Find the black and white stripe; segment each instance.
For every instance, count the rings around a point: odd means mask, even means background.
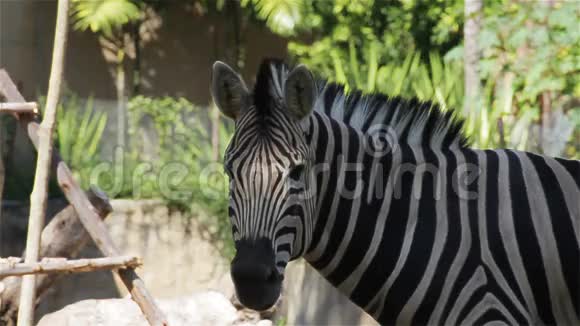
[[[260,68],[250,107],[237,118],[235,135],[226,153],[226,169],[230,175],[231,204],[230,209],[235,239],[271,238],[280,274],[289,260],[302,256],[330,282],[382,324],[481,324],[494,321],[510,324],[580,325],[580,162],[509,150],[476,150],[468,147],[468,141],[462,134],[462,122],[433,104],[378,95],[346,94],[340,85],[320,83],[313,113],[298,121],[292,118],[284,104],[284,88],[289,69],[278,61],[265,61]]]

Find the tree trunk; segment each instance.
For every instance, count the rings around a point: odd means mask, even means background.
[[[241,27],[240,23],[241,7],[239,0],[235,0],[230,2],[232,5],[232,31],[234,42],[234,55],[235,69],[240,70],[244,65],[241,59]]]
[[[125,152],[126,138],[126,109],[125,86],[125,72],[123,62],[124,64],[124,51],[120,48],[117,53],[117,58],[115,74],[117,103],[117,146],[121,147]]]
[[[126,54],[126,48],[125,33],[120,33],[108,38],[102,35],[99,38],[100,47],[104,57],[109,66],[109,71],[115,82],[116,99],[117,127],[117,141],[116,146],[118,146],[125,150],[126,138],[126,82],[124,65]]]
[[[131,28],[132,34],[132,38],[134,49],[133,71],[133,75],[132,82],[133,83],[132,96],[139,95],[141,90],[141,41],[140,30],[141,22],[139,21],[132,24]]]
[[[215,104],[211,106],[211,122],[212,128],[211,132],[212,152],[212,160],[215,162],[219,161],[220,152],[219,148],[220,148],[219,136],[220,118],[220,114],[218,109]]]
[[[465,103],[473,103],[479,100],[480,92],[480,80],[477,67],[480,59],[480,53],[478,45],[478,38],[482,22],[482,0],[465,0],[464,5],[465,24],[464,27],[464,49],[465,99]],[[469,113],[466,104],[464,108],[464,113]]]
[[[3,132],[2,128],[3,128],[1,117],[0,120],[0,231],[3,227],[2,210],[2,204],[4,187],[5,179],[4,155],[4,141]],[[2,232],[0,232],[0,245],[2,242]]]
[[[550,91],[545,91],[539,96],[539,100],[541,107],[540,124],[539,145],[539,149],[540,153],[546,153],[548,149],[549,145],[549,140],[548,138],[551,133],[551,111],[552,111]]]
[[[550,142],[548,138],[550,137],[552,126],[552,103],[551,92],[548,90],[540,94],[539,99],[541,109],[540,122],[539,145],[539,149],[540,153],[545,153],[549,150]],[[546,5],[551,8],[555,5],[555,1],[551,0],[546,1]]]
[[[214,104],[210,106],[211,137],[212,149],[211,157],[214,162],[218,161],[220,156],[219,149],[220,146],[219,141],[219,135],[220,113],[218,107]],[[216,17],[215,12],[218,10],[213,10],[214,15],[211,16],[212,23],[209,30],[212,36],[213,48],[213,56],[214,62],[220,58],[219,54],[218,37],[218,32],[216,24]],[[210,7],[210,11],[214,8]]]

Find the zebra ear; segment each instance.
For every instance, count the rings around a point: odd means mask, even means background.
[[[232,119],[236,119],[239,115],[240,111],[248,104],[249,94],[247,87],[241,77],[231,68],[226,64],[217,60],[213,65],[211,91],[214,101],[222,113],[226,116]]]
[[[298,65],[289,73],[284,87],[285,103],[290,113],[296,118],[300,120],[309,115],[313,109],[317,94],[317,91],[313,76],[305,65]]]

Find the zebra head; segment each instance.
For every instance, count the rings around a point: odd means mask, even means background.
[[[235,132],[224,156],[224,167],[230,179],[230,197],[229,212],[236,249],[236,254],[231,265],[231,273],[240,302],[251,309],[264,310],[275,304],[280,294],[285,267],[290,260],[300,257],[307,248],[312,231],[312,219],[314,212],[314,200],[311,195],[309,173],[312,167],[313,156],[307,142],[306,134],[317,91],[313,77],[305,65],[298,66],[289,72],[284,64],[273,61],[265,61],[260,67],[253,92],[249,92],[242,78],[227,65],[218,61],[213,65],[212,92],[215,102],[222,113],[235,121]]]

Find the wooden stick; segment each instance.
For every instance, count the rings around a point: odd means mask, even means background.
[[[82,249],[91,238],[80,221],[76,212],[73,206],[69,205],[56,215],[44,229],[41,238],[41,246],[40,257],[57,257],[76,258]],[[19,296],[22,279],[21,277],[6,277],[0,281],[0,288],[3,287],[4,291],[0,292],[0,325],[15,325],[19,302]],[[86,193],[91,203],[96,210],[101,219],[105,219],[113,209],[105,193],[93,187]],[[37,298],[41,297],[56,281],[62,275],[56,274],[50,274],[46,275],[38,275],[36,283]],[[37,305],[40,300],[36,300]]]
[[[70,203],[75,209],[82,223],[99,249],[104,255],[113,256],[120,256],[119,251],[110,237],[103,222],[99,220],[94,208],[87,197],[76,182],[67,166],[61,159],[57,151],[54,150],[52,160],[52,171],[57,170],[57,179],[60,187]],[[129,291],[132,299],[136,302],[151,325],[167,325],[167,321],[164,315],[148,292],[143,282],[138,276],[132,268],[117,271],[117,274]],[[4,70],[0,69],[0,92],[2,92],[7,100],[12,102],[23,101],[24,99],[9,76]],[[39,141],[37,131],[40,128],[33,115],[29,114],[20,114],[16,116],[19,120],[21,127],[27,131],[33,145],[38,149]]]
[[[59,0],[58,5],[51,71],[47,96],[46,110],[39,131],[39,144],[35,179],[31,199],[30,215],[28,227],[25,262],[31,264],[36,262],[39,256],[41,232],[44,224],[49,176],[53,145],[53,133],[55,125],[57,107],[60,96],[68,27],[68,16],[69,0]],[[23,277],[17,326],[29,326],[33,325],[36,291],[36,276],[32,274]]]
[[[113,242],[107,230],[105,225],[91,209],[90,203],[72,176],[72,174],[66,165],[61,161],[57,167],[57,177],[59,184],[69,202],[76,208],[79,214],[79,218],[91,236],[98,248],[107,256],[118,256],[120,251]],[[148,292],[143,281],[137,275],[133,269],[118,270],[118,275],[129,291],[133,300],[137,303],[151,325],[167,325],[167,321],[163,313],[156,304],[154,300]]]
[[[66,273],[73,273],[97,271],[107,269],[135,268],[142,265],[139,258],[131,256],[119,256],[117,257],[110,257],[87,259],[83,259],[69,260],[65,258],[45,258],[38,262],[30,264],[28,263],[15,263],[10,261],[10,259],[4,259],[0,258],[0,278],[11,276],[17,276],[33,274]]]
[[[0,112],[17,113],[30,113],[37,114],[38,112],[38,106],[36,102],[27,102],[25,103],[0,103]]]
[[[20,93],[16,85],[9,76],[5,69],[0,69],[0,90],[4,96],[7,101],[14,102],[26,102],[24,98]]]

